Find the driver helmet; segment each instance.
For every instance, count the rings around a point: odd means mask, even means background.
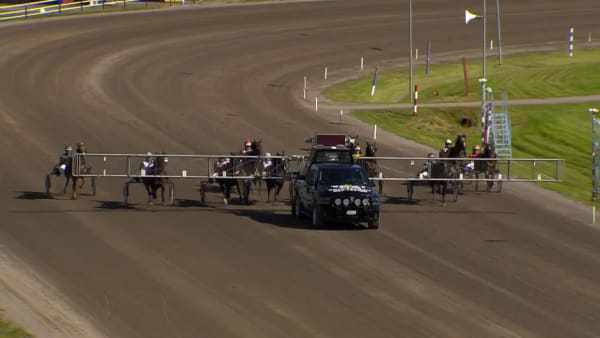
[[[72,151],[73,150],[72,147],[73,146],[67,145],[65,147],[65,151]]]
[[[151,158],[152,154],[152,152],[147,152],[146,156],[146,160],[149,160]]]
[[[450,139],[446,139],[445,144],[446,146],[447,144],[447,146],[452,144],[452,141]]]
[[[361,150],[360,146],[357,145],[355,148],[355,152],[360,152]]]
[[[270,152],[266,152],[268,153],[265,153],[266,158],[267,157],[271,157],[271,153]]]
[[[246,148],[247,147],[251,147],[252,146],[252,142],[250,140],[246,140],[244,144]]]
[[[477,144],[473,146],[473,150],[480,150],[480,145]]]
[[[434,158],[435,156],[435,154],[434,153],[430,153],[426,156],[429,158]]]

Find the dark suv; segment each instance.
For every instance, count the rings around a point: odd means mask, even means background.
[[[380,215],[379,194],[373,189],[373,185],[369,180],[367,174],[361,166],[348,163],[312,163],[305,177],[301,175],[294,181],[294,192],[292,196],[292,212],[297,218],[301,218],[305,215],[311,216],[313,226],[319,227],[329,222],[366,222],[369,228],[378,229],[380,222]]]

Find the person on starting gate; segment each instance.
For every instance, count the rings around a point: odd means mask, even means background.
[[[151,152],[147,152],[147,155],[142,162],[140,166],[140,169],[145,171],[147,173],[155,168],[155,161],[153,157]]]
[[[356,145],[353,152],[352,156],[355,161],[359,159],[362,155],[361,149],[359,145]]]
[[[252,145],[252,141],[248,140],[247,139],[244,143],[244,147],[242,151],[241,150],[241,155],[252,155],[253,153]]]
[[[418,177],[423,178],[428,178],[429,174],[429,171],[432,164],[433,158],[435,158],[435,154],[433,153],[429,153],[427,156],[428,160],[424,162],[423,166],[421,170],[418,174]]]
[[[448,158],[450,153],[450,149],[452,145],[452,141],[450,139],[446,139],[444,147],[440,149],[439,154],[439,158]]]
[[[476,158],[480,156],[480,147],[477,143],[476,145],[474,145],[472,149],[472,153],[469,156],[469,158]]]
[[[53,174],[57,176],[61,175],[65,173],[71,164],[72,158],[72,148],[70,145],[66,145],[64,149],[64,153],[59,156],[58,164],[57,164],[53,170]]]
[[[269,171],[273,165],[273,162],[271,157],[271,153],[267,152],[266,154],[265,152],[265,157],[263,161],[263,168],[265,172],[269,172]]]
[[[477,144],[473,146],[472,151],[469,155],[469,158],[476,158],[480,157],[480,146]],[[466,173],[473,172],[475,169],[475,161],[468,161],[465,165],[464,170]]]

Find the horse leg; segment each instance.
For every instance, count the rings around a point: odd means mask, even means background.
[[[51,190],[51,174],[47,174],[45,178],[45,191],[47,195],[49,195]]]
[[[278,196],[283,186],[284,182],[282,181],[280,182],[278,182],[277,186],[276,184],[276,189],[274,195],[274,201],[277,202],[278,200]]]
[[[153,196],[152,187],[150,183],[144,183],[144,185],[146,189],[148,196],[148,204],[153,205]]]
[[[446,205],[445,201],[446,191],[448,183],[448,182],[444,181],[446,182],[443,182],[442,187],[442,206],[444,206]]]
[[[229,186],[228,186],[223,182],[219,182],[219,184],[221,191],[224,196],[223,201],[226,206],[227,206],[230,193],[229,190]]]
[[[72,180],[72,194],[71,199],[76,200],[78,196],[77,191],[77,178],[73,177]]]
[[[67,192],[68,185],[69,183],[71,178],[70,175],[68,175],[66,176],[66,180],[63,190],[63,194],[66,194]]]
[[[163,183],[159,185],[157,189],[160,188],[161,190],[161,195],[162,205],[164,206],[166,205],[165,200],[165,189],[166,183]]]

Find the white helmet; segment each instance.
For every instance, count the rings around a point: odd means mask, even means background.
[[[271,157],[271,153],[270,152],[266,152],[268,153],[265,153],[266,158],[267,157]]]
[[[452,143],[452,141],[450,139],[446,139],[445,144],[447,145],[451,145]]]

